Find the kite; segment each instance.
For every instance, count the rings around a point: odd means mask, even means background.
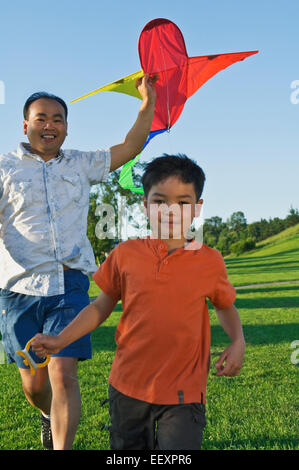
[[[157,135],[170,130],[178,119],[183,110],[186,101],[205,83],[220,71],[239,61],[259,52],[257,51],[242,52],[208,55],[204,56],[188,57],[184,39],[180,29],[170,20],[159,18],[148,22],[140,34],[138,46],[139,56],[142,70],[122,78],[72,101],[72,103],[102,91],[113,91],[127,94],[140,99],[142,98],[135,86],[136,80],[146,73],[152,76],[158,74],[158,80],[155,84],[156,92],[156,99],[154,116],[151,129],[147,140],[143,148],[144,149],[151,139]],[[143,193],[143,188],[134,186],[132,168],[138,160],[141,153],[123,166],[120,176],[119,182],[122,187],[138,193]]]

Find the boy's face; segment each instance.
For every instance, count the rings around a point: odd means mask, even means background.
[[[144,198],[144,204],[150,223],[154,235],[163,239],[182,239],[186,238],[186,234],[194,218],[199,216],[200,210],[203,200],[201,199],[197,201],[196,195],[193,183],[184,183],[178,176],[170,176],[170,177],[152,186],[146,198]]]

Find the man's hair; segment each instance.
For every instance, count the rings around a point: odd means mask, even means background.
[[[68,111],[68,109],[66,104],[64,100],[57,96],[50,93],[44,92],[46,91],[40,91],[42,92],[37,92],[32,94],[26,101],[23,110],[23,115],[25,120],[29,119],[28,118],[30,105],[35,101],[41,98],[49,99],[52,100],[56,101],[60,104],[61,104],[64,109],[65,113],[65,117],[67,121]]]
[[[145,171],[141,179],[143,186],[145,198],[147,196],[152,186],[163,181],[172,176],[177,176],[183,183],[193,183],[197,200],[198,201],[202,193],[205,180],[205,175],[202,169],[192,160],[183,154],[174,155],[162,154],[164,155],[156,158],[146,165]]]

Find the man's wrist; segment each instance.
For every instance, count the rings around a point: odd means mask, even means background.
[[[147,110],[151,109],[152,107],[154,110],[156,98],[154,97],[150,97],[148,96],[143,98],[142,103],[140,109],[140,111]]]

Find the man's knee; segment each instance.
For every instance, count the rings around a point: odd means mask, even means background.
[[[64,390],[68,390],[78,386],[77,369],[77,358],[72,358],[56,357],[52,358],[49,364],[49,373],[51,384],[53,391],[56,389]]]
[[[34,376],[31,375],[30,370],[24,369],[19,369],[21,377],[23,390],[26,396],[31,403],[34,404],[40,401],[40,398],[46,394],[50,393],[50,385],[47,370],[43,369],[37,370]]]

